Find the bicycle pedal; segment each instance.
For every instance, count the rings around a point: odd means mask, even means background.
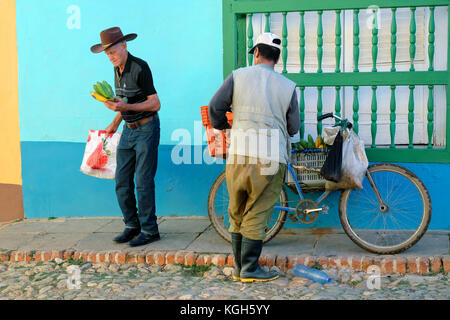
[[[328,214],[329,207],[325,205],[325,206],[322,207],[322,213],[324,214]]]

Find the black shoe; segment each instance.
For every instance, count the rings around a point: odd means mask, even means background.
[[[125,229],[122,234],[118,235],[112,240],[118,243],[123,243],[127,242],[131,240],[140,233],[140,229],[138,228],[125,228]]]
[[[277,279],[279,276],[276,271],[271,271],[265,272],[260,266],[258,261],[262,250],[263,242],[262,240],[253,240],[242,236],[241,253],[241,269],[240,278],[241,282],[266,281]]]
[[[241,245],[242,235],[239,233],[231,233],[232,239],[232,247],[234,258],[234,269],[232,279],[235,280],[240,280],[241,262]]]
[[[129,245],[133,247],[148,244],[155,241],[160,240],[160,236],[159,233],[154,235],[152,235],[144,233],[141,232],[136,238],[129,242]]]

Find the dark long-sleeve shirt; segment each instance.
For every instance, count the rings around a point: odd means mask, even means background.
[[[232,105],[233,89],[234,83],[232,73],[226,79],[210,101],[208,109],[211,124],[213,128],[221,130],[230,128],[225,113],[231,111],[230,105]],[[300,121],[297,98],[296,91],[294,90],[286,116],[287,122],[287,128],[288,134],[292,137],[299,131],[300,125]]]

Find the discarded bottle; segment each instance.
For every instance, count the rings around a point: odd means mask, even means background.
[[[332,281],[332,279],[323,271],[311,268],[306,266],[302,264],[296,264],[294,267],[294,271],[293,271],[295,275],[304,278],[306,278],[319,283],[322,284],[327,283]]]

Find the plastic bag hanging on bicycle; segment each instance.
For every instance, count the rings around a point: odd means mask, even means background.
[[[343,139],[340,131],[338,131],[331,148],[323,165],[320,172],[323,177],[327,180],[330,180],[335,182],[339,182],[341,178],[342,169],[342,153]]]
[[[326,190],[349,189],[356,189],[354,188],[362,189],[362,183],[368,167],[368,160],[365,151],[363,142],[352,130],[346,129],[347,133],[346,138],[343,142],[342,147],[342,159],[341,176],[339,182],[327,181],[325,185]]]
[[[333,139],[333,135],[336,131],[336,127],[340,127],[338,130],[330,151],[321,171],[322,176],[327,180],[325,186],[325,190],[350,189],[362,189],[362,183],[368,167],[368,160],[365,151],[364,144],[352,129],[352,124],[347,119],[343,119],[331,113],[318,116],[318,121],[321,121],[332,116],[338,120],[333,129],[326,130],[325,141],[329,134],[328,140]]]

